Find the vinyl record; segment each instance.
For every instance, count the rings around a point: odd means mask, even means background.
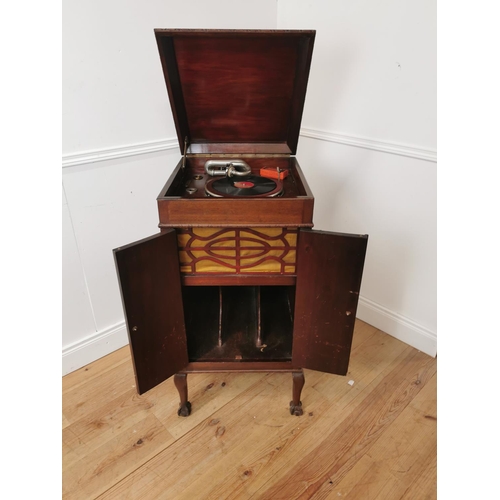
[[[205,189],[208,194],[215,197],[270,197],[279,195],[282,191],[282,184],[280,181],[253,175],[249,175],[242,178],[230,178],[226,177],[218,179],[212,179],[206,185]]]

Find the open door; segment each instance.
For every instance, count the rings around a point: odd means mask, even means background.
[[[188,363],[187,343],[186,338],[176,235],[174,229],[113,250],[120,284],[122,299],[133,360],[138,391],[141,395],[184,368]]]
[[[298,248],[296,294],[292,357],[292,365],[297,368],[305,368],[342,375],[347,373],[357,307],[368,237],[367,235],[353,235],[300,229]]]

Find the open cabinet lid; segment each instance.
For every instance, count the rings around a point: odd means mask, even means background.
[[[184,152],[184,143],[187,138],[188,153],[215,153],[292,154],[296,153],[315,35],[315,30],[208,30],[156,29],[155,33],[181,151]]]

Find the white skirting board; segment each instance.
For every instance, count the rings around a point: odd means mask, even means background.
[[[435,334],[412,321],[385,308],[367,299],[360,297],[357,313],[358,318],[421,351],[434,357],[436,353],[437,340]],[[96,333],[79,342],[69,346],[63,349],[63,376],[82,367],[128,344],[128,340],[125,323],[123,322]]]
[[[378,304],[360,296],[356,317],[363,321],[425,353],[433,357],[437,355],[437,335],[428,329],[401,315],[389,310]]]
[[[63,348],[62,359],[62,366],[63,376],[72,372],[102,357],[103,357],[128,344],[128,339],[125,322],[121,322],[117,324],[88,336],[80,341]]]

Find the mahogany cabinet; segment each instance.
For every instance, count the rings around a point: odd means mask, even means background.
[[[154,30],[182,156],[157,198],[160,233],[114,250],[114,252],[139,394],[144,393],[173,375],[180,397],[179,415],[186,416],[192,411],[187,392],[187,373],[203,371],[285,371],[293,373],[291,415],[302,415],[301,391],[304,384],[303,367],[344,376],[347,372],[368,236],[344,234],[313,230],[313,197],[295,156],[312,54],[315,32],[294,30]],[[212,165],[221,165],[222,173],[213,171]],[[234,168],[243,165],[244,171]]]

